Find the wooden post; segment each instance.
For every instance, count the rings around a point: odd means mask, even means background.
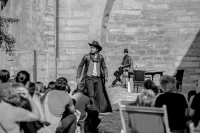
[[[33,81],[36,82],[37,82],[37,53],[35,49],[34,51],[34,59],[33,72]]]

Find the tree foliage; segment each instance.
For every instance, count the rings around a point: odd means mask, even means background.
[[[19,19],[9,18],[7,18],[0,16],[0,48],[3,48],[6,52],[7,53],[10,55],[11,55],[15,54],[13,52],[15,45],[14,45],[16,41],[14,37],[8,32],[9,25],[13,23],[18,23],[19,21]]]

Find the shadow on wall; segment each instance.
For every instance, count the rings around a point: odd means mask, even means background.
[[[191,38],[195,36],[195,37],[188,48],[185,54],[185,56],[183,56],[181,62],[177,68],[177,70],[184,70],[184,73],[182,83],[182,89],[183,93],[187,94],[188,92],[189,91],[193,89],[195,90],[196,88],[197,83],[200,77],[200,31],[198,31],[196,35],[188,34],[185,36],[185,40],[192,40]],[[178,51],[176,52],[180,52],[182,51]]]

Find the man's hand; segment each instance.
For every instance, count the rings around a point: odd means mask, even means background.
[[[108,77],[105,77],[105,82],[108,82]]]

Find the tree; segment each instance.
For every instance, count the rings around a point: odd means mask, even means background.
[[[3,48],[6,52],[7,53],[10,55],[11,55],[15,54],[13,52],[15,45],[14,45],[16,41],[14,37],[8,32],[9,25],[13,23],[18,23],[19,21],[19,19],[9,18],[7,18],[0,16],[0,48]]]

